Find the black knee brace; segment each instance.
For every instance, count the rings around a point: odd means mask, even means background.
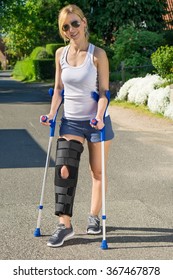
[[[67,215],[71,217],[72,216],[74,199],[75,195],[76,188],[78,176],[78,172],[81,153],[83,152],[83,145],[79,141],[73,140],[68,141],[63,138],[61,138],[57,140],[57,142],[56,163],[55,170],[55,215],[59,215],[63,214]],[[62,178],[61,175],[61,167],[66,166],[68,170],[69,174],[68,178]]]

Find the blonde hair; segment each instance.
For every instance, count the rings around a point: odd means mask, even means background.
[[[65,35],[63,30],[62,29],[64,23],[65,17],[69,14],[75,14],[81,18],[79,19],[83,20],[85,17],[83,12],[77,5],[71,4],[69,5],[68,5],[61,9],[59,13],[58,20],[59,31],[60,35],[64,40],[64,41],[68,41],[68,39]],[[89,27],[86,27],[85,34],[87,38],[89,37],[88,28]]]

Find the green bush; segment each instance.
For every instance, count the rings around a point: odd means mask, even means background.
[[[55,60],[53,59],[46,59],[42,60],[44,59],[39,60],[37,59],[38,60],[33,60],[34,65],[36,74],[36,79],[39,80],[53,79],[55,75]]]
[[[155,68],[157,73],[163,78],[167,78],[168,80],[173,79],[173,46],[171,46],[165,45],[167,46],[162,46],[157,49],[151,56],[151,60],[153,65]]]
[[[26,81],[28,80],[33,81],[36,79],[35,67],[32,59],[28,58],[25,59],[21,61],[17,61],[17,63],[15,65],[12,73],[13,77],[19,80]]]
[[[35,48],[30,55],[30,58],[34,60],[35,59],[40,59],[44,58],[43,59],[48,57],[48,52],[47,54],[46,48],[39,46]]]
[[[64,43],[58,43],[54,44],[47,44],[46,47],[46,51],[48,54],[48,56],[52,58],[53,57],[54,58],[55,57],[55,53],[57,49],[64,46]]]
[[[163,36],[163,34],[157,34],[159,33],[143,30],[139,30],[132,26],[128,26],[120,28],[120,30],[115,33],[115,41],[112,45],[112,48],[114,52],[113,59],[116,68],[117,67],[118,67],[123,60],[125,64],[126,65],[136,66],[140,66],[144,63],[151,63],[150,59],[151,55],[157,48],[165,43]],[[135,57],[134,59],[132,58]]]
[[[164,29],[163,36],[166,42],[166,44],[170,46],[173,45],[173,29],[169,30],[165,30]]]

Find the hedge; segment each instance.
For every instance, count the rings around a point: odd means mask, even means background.
[[[53,59],[35,59],[37,60],[33,60],[34,66],[35,67],[36,79],[39,80],[53,79],[55,75],[55,60]]]
[[[47,44],[46,47],[46,51],[49,57],[54,58],[55,57],[55,53],[57,49],[64,46],[64,43],[56,43],[54,44]]]
[[[35,67],[32,59],[28,58],[25,59],[21,61],[17,61],[13,70],[13,72],[12,74],[14,78],[24,81],[27,80],[33,81],[37,79],[36,78]]]

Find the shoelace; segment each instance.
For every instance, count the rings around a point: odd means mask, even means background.
[[[66,228],[65,227],[64,225],[59,225],[55,231],[52,236],[57,237],[60,231]]]
[[[89,216],[89,220],[90,224],[97,225],[98,225],[98,219],[91,216],[90,218]]]

